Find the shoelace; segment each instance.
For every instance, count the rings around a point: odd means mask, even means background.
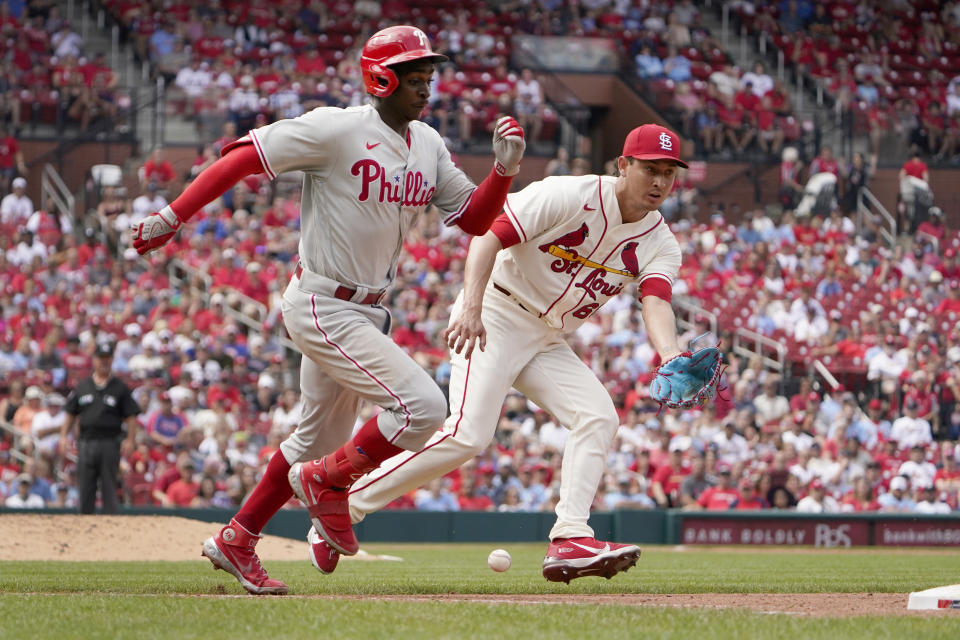
[[[263,568],[258,556],[253,550],[245,550],[243,551],[249,553],[250,560],[247,566],[251,569],[253,574],[258,580],[260,582],[264,581],[269,578],[268,574]]]

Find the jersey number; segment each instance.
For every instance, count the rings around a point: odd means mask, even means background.
[[[575,310],[572,314],[572,316],[579,319],[583,319],[587,318],[600,306],[599,303],[589,303]]]

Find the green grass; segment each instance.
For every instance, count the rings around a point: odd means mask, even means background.
[[[567,603],[538,605],[440,600],[405,601],[364,598],[199,598],[194,595],[244,594],[231,575],[212,571],[204,559],[195,562],[143,563],[0,562],[0,638],[255,638],[266,640],[283,637],[380,638],[638,638],[853,638],[956,637],[960,622],[955,615],[928,617],[879,616],[831,619],[732,611]],[[402,556],[403,562],[342,562],[335,575],[321,576],[306,562],[267,562],[267,570],[290,585],[292,595],[503,594],[506,601],[514,594],[577,593],[633,593],[906,592],[959,582],[960,554],[863,550],[844,552],[780,553],[701,549],[677,552],[665,547],[647,547],[638,567],[611,580],[581,579],[566,585],[546,582],[539,574],[544,545],[507,544],[514,564],[506,574],[491,573],[484,562],[491,545],[364,545],[368,551]]]

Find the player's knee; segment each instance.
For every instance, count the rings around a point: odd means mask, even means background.
[[[581,423],[584,428],[601,431],[605,433],[613,434],[619,429],[619,418],[615,409],[611,406],[608,411],[597,411],[589,413]]]
[[[435,387],[425,394],[418,402],[416,408],[412,411],[411,420],[414,427],[430,430],[435,430],[442,425],[447,413],[447,404],[446,399],[440,389]]]

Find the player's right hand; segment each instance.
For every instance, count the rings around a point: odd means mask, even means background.
[[[498,120],[494,129],[493,140],[493,149],[495,156],[495,171],[502,176],[515,176],[519,171],[519,165],[525,149],[525,141],[523,129],[513,117],[505,116]]]
[[[456,317],[451,319],[449,326],[444,330],[443,337],[449,349],[459,354],[464,350],[464,358],[469,359],[473,352],[475,345],[479,347],[481,351],[485,351],[486,341],[486,331],[481,320],[480,311],[472,312],[468,310],[462,310]]]
[[[175,235],[182,223],[168,205],[160,211],[149,215],[138,223],[131,226],[133,237],[133,246],[139,254],[143,255],[164,245]]]

